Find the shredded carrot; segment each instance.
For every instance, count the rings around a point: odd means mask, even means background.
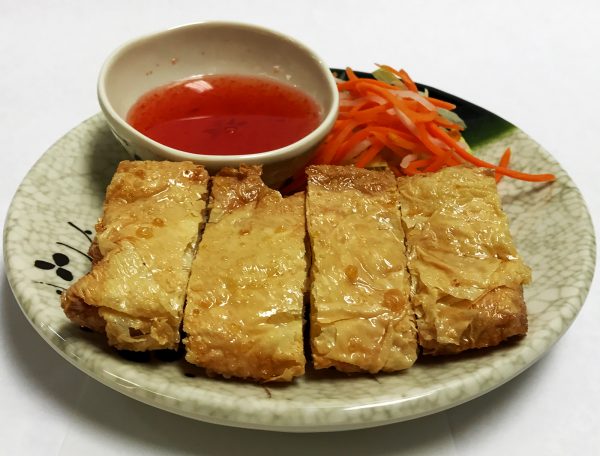
[[[386,89],[390,88],[389,84],[385,82],[372,79],[355,78],[357,79],[353,79],[346,81],[342,82],[338,82],[337,86],[340,91],[346,90],[350,90],[355,89],[357,85],[368,81],[370,85],[382,87]],[[395,89],[398,90],[398,88]]]
[[[381,105],[377,105],[376,107],[360,110],[347,112],[345,113],[340,113],[340,118],[345,119],[353,118],[356,121],[362,122],[365,121],[373,120],[376,114],[379,114],[385,112],[391,108],[391,104],[385,104]]]
[[[504,168],[508,167],[510,160],[511,155],[511,151],[510,147],[505,150],[499,162],[499,167],[504,167]],[[496,183],[500,182],[503,176],[503,175],[496,172],[495,177]]]
[[[368,164],[374,159],[384,146],[381,142],[376,142],[370,146],[367,150],[360,155],[355,164],[356,167],[361,168],[365,167]]]
[[[357,126],[356,122],[349,121],[342,127],[340,132],[336,136],[332,137],[330,141],[325,142],[323,147],[317,152],[318,162],[316,163],[323,164],[330,164],[338,148],[346,138],[353,130]]]
[[[405,70],[401,69],[399,72],[400,77],[410,90],[417,92],[418,90],[416,85],[412,80]]]
[[[453,110],[457,107],[454,104],[441,100],[431,97],[427,97],[427,100],[431,102],[435,106],[449,110]]]
[[[443,138],[450,147],[464,160],[477,166],[493,169],[499,174],[515,178],[521,180],[533,182],[546,182],[555,180],[557,178],[552,174],[530,174],[512,170],[506,167],[497,166],[480,159],[469,153],[445,132],[434,126],[437,130],[441,138]]]
[[[359,79],[355,74],[351,68],[347,67],[346,70],[346,74],[349,80]]]
[[[553,174],[531,174],[509,169],[511,154],[510,148],[505,151],[497,165],[485,161],[475,156],[463,146],[461,133],[464,125],[451,121],[440,112],[440,108],[451,111],[457,106],[418,91],[418,87],[404,69],[397,70],[386,65],[377,65],[398,79],[394,84],[375,79],[358,77],[350,68],[346,69],[347,81],[338,81],[338,90],[344,95],[338,118],[326,140],[321,144],[312,160],[311,164],[344,164],[353,163],[358,167],[364,167],[375,161],[384,161],[396,175],[410,175],[437,171],[444,167],[468,164],[493,170],[497,182],[504,176],[532,182],[547,182],[556,179]],[[305,182],[304,172],[297,175],[284,191],[301,188]]]
[[[430,159],[424,159],[422,160],[416,160],[411,162],[404,170],[405,174],[409,175],[420,174],[424,172],[420,169],[426,167],[432,164],[432,160]]]

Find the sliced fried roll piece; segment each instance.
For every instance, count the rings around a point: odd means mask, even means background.
[[[381,371],[395,371],[410,367],[417,358],[417,345],[413,311],[409,301],[409,281],[395,179],[391,172],[372,171],[351,167],[321,165],[308,167],[307,222],[312,251],[311,283],[311,344],[314,366],[318,369],[333,367],[344,372],[367,371],[373,373]]]
[[[203,167],[186,162],[123,161],[119,166],[106,192],[103,214],[96,227],[96,238],[90,250],[94,262],[91,272],[80,279],[62,295],[61,304],[67,316],[80,325],[107,334],[109,344],[119,349],[138,351],[177,348],[187,282],[206,205],[208,174]]]
[[[288,381],[304,373],[305,361],[303,350],[303,299],[307,278],[307,262],[305,244],[304,194],[300,193],[286,198],[281,197],[280,193],[265,186],[261,179],[261,168],[257,166],[242,166],[238,169],[224,168],[212,180],[210,203],[210,216],[194,261],[188,291],[184,322],[186,358],[190,363],[204,367],[211,373],[263,381]]]
[[[503,211],[492,174],[486,170],[459,166],[446,168],[436,173],[399,178],[398,183],[403,224],[406,228],[408,258],[413,290],[411,298],[416,311],[419,342],[425,354],[450,354],[473,348],[493,346],[512,336],[523,335],[527,332],[527,315],[521,286],[530,281],[530,270],[519,257],[511,236],[506,215]]]

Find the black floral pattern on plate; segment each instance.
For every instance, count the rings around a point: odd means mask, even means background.
[[[74,278],[73,274],[67,267],[71,261],[69,256],[65,253],[61,252],[54,252],[51,256],[51,260],[41,259],[36,259],[32,265],[40,270],[52,271],[59,278],[66,282],[71,282]],[[70,221],[66,223],[84,236],[90,245],[92,241],[91,235],[93,234],[91,230],[81,228]],[[55,243],[60,246],[65,247],[83,256],[91,262],[92,258],[85,252],[69,244],[58,241]],[[51,282],[39,281],[35,281],[35,283],[46,285],[56,289],[56,293],[60,295],[66,288]]]
[[[40,269],[47,270],[51,270],[55,269],[56,275],[62,279],[68,281],[73,281],[73,274],[68,270],[64,266],[68,265],[70,261],[69,257],[62,253],[57,253],[52,254],[52,263],[44,260],[37,260],[34,262],[34,266]]]

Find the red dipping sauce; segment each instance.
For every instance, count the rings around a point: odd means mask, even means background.
[[[271,79],[232,75],[212,75],[179,81],[153,90],[142,96],[131,109],[127,117],[127,122],[143,134],[164,145],[183,151],[200,154],[219,155],[251,154],[273,150],[292,144],[316,129],[321,120],[320,108],[310,96],[293,87]]]

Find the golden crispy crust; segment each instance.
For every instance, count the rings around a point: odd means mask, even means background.
[[[102,259],[102,254],[100,251],[97,238],[95,236],[88,250],[88,254],[92,259],[92,263],[94,264],[96,263]]]
[[[393,175],[389,172],[372,171],[350,167],[326,166],[311,166],[308,170],[307,222],[312,251],[311,284],[311,344],[314,367],[318,369],[332,367],[345,372],[367,371],[373,373],[381,371],[394,371],[410,367],[416,359],[417,347],[413,310],[408,299],[409,285],[404,248],[404,236],[400,220],[397,191]]]
[[[212,183],[210,202],[210,209],[215,211],[214,217],[224,212],[230,212],[237,208],[256,201],[262,193],[267,189],[261,178],[261,167],[241,165],[239,169],[226,167],[220,170],[218,174],[213,178]]]
[[[307,167],[306,172],[309,184],[318,186],[330,191],[342,191],[352,189],[356,190],[367,195],[381,193],[395,188],[395,178],[391,172],[375,172],[365,169],[352,166],[315,165]]]
[[[62,306],[65,313],[70,320],[82,327],[85,327],[97,332],[105,332],[106,321],[98,314],[98,307],[87,305],[71,286],[61,297]]]
[[[472,311],[474,315],[471,322],[461,336],[459,344],[446,344],[437,342],[434,338],[430,338],[425,329],[419,332],[419,344],[423,347],[423,354],[437,355],[455,354],[470,349],[493,347],[512,337],[526,335],[528,329],[527,314],[522,288],[516,289],[505,287],[499,287],[488,292],[475,301],[463,301],[454,305],[463,306],[468,311]]]
[[[469,349],[493,346],[512,336],[523,335],[527,333],[527,315],[521,286],[530,281],[530,271],[519,257],[510,234],[506,216],[502,210],[494,179],[488,171],[475,168],[458,166],[444,169],[436,173],[400,178],[398,184],[403,223],[406,229],[408,262],[412,283],[411,300],[416,310],[419,341],[424,353],[433,355],[456,353]]]
[[[185,288],[206,203],[208,176],[203,167],[189,162],[179,162],[125,161],[120,164],[106,192],[103,215],[97,225],[97,234],[89,250],[93,261],[92,271],[73,284],[61,297],[61,303],[66,315],[77,324],[107,334],[109,344],[117,348],[137,351],[168,348],[176,348],[179,342],[179,326],[182,318]]]
[[[241,167],[237,169],[226,168],[213,178],[210,205],[210,216],[194,261],[188,288],[184,321],[186,360],[223,376],[255,379],[259,381],[291,381],[295,376],[303,375],[305,362],[302,336],[303,294],[305,289],[307,262],[305,248],[304,194],[298,194],[284,198],[277,192],[266,187],[260,178],[260,167]]]

